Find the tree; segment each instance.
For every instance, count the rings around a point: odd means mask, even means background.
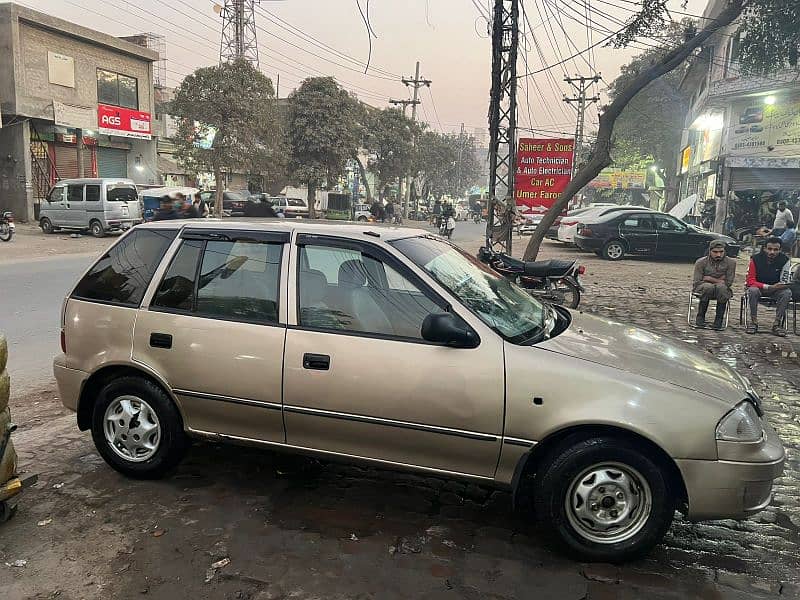
[[[311,218],[315,216],[315,202],[316,190],[325,183],[333,180],[343,172],[347,161],[357,156],[361,134],[360,118],[363,108],[357,100],[337,84],[333,77],[307,78],[289,97],[288,133],[289,145],[289,170],[295,180],[306,185],[308,190],[307,199]]]
[[[480,180],[480,166],[477,155],[475,138],[464,135],[448,135],[425,129],[420,135],[415,155],[414,168],[425,195],[440,196],[444,194],[459,196],[469,187]]]
[[[579,169],[564,192],[546,214],[532,236],[524,253],[524,260],[535,260],[546,232],[575,195],[607,166],[612,165],[611,148],[615,123],[627,105],[646,87],[655,80],[679,67],[716,32],[728,26],[741,16],[741,32],[746,43],[740,57],[743,68],[757,72],[769,72],[796,63],[800,36],[797,26],[800,9],[797,0],[728,0],[727,5],[714,19],[703,21],[703,30],[687,33],[685,40],[649,65],[643,65],[641,69],[623,88],[619,89],[610,105],[606,106],[600,116],[597,136],[590,160]],[[641,36],[658,36],[670,20],[666,0],[641,0],[641,8],[618,34],[610,39],[614,47],[625,47]]]
[[[644,160],[666,166],[666,190],[675,190],[675,174],[672,166],[677,164],[677,158],[688,100],[687,96],[680,90],[680,83],[688,68],[688,63],[683,64],[644,87],[625,107],[616,122],[612,142],[612,153],[615,165],[623,168],[636,166]],[[628,86],[640,71],[663,58],[668,49],[660,46],[645,50],[621,68],[620,74],[609,86],[609,95],[612,100]],[[680,23],[672,22],[664,33],[666,44],[671,47],[682,43],[686,29],[695,25],[691,19],[685,19]]]
[[[409,173],[411,169],[414,151],[414,142],[417,126],[412,120],[405,117],[400,110],[392,108],[367,112],[364,147],[371,155],[368,165],[369,170],[375,174],[378,181],[385,184]]]
[[[282,157],[279,153],[281,133],[278,123],[275,95],[271,80],[254,68],[248,61],[238,60],[216,66],[200,68],[185,78],[177,89],[169,108],[170,114],[178,119],[178,130],[174,140],[178,161],[191,172],[213,171],[216,185],[215,213],[222,215],[223,173],[237,171],[265,176],[268,181],[280,171]],[[210,147],[203,142],[214,137]]]

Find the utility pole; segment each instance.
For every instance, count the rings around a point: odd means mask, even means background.
[[[564,96],[563,101],[573,106],[577,112],[577,118],[574,148],[574,169],[578,169],[578,155],[583,143],[586,111],[590,105],[600,101],[600,96],[587,97],[588,91],[591,85],[601,81],[601,75],[597,74],[591,77],[577,76],[573,78],[568,76],[564,78],[564,81],[570,84],[575,89],[576,93],[573,97]]]
[[[418,97],[419,89],[424,86],[429,87],[433,81],[420,78],[420,61],[416,62],[415,76],[413,80],[405,77],[401,78],[402,83],[408,87],[413,87],[413,99],[409,101],[399,101],[403,104],[405,113],[406,102],[412,106],[412,121],[416,122],[417,107],[421,102]],[[408,218],[408,207],[410,200],[410,190],[411,186],[409,177],[407,175],[406,179],[405,192],[403,200],[403,217]]]
[[[412,99],[403,100],[389,99],[389,103],[396,106],[401,104],[403,108],[403,116],[406,117],[406,110],[409,105],[415,105],[420,103],[422,101],[416,100],[410,100]]]
[[[486,247],[511,254],[512,249],[512,229],[515,206],[514,190],[516,138],[516,101],[517,81],[516,66],[519,30],[519,0],[495,0],[492,27],[492,82],[489,115],[490,147],[489,200],[486,236]],[[496,211],[501,213],[498,220],[495,215]]]
[[[249,60],[257,69],[259,65],[258,48],[256,36],[255,4],[261,0],[225,0],[224,5],[219,11],[223,20],[220,50],[220,64],[239,59]]]
[[[456,180],[458,189],[460,194],[462,190],[462,164],[464,141],[464,133],[465,135],[464,127],[464,123],[461,123],[461,126],[459,136],[459,153],[457,167],[457,176]]]

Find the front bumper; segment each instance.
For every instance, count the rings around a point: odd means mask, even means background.
[[[694,521],[725,518],[740,519],[761,511],[768,506],[772,498],[773,481],[782,475],[785,461],[785,452],[778,436],[770,426],[765,423],[765,437],[753,454],[754,461],[726,460],[698,460],[680,459],[675,461],[681,472],[688,493],[688,518]]]
[[[84,383],[88,376],[85,372],[67,367],[65,355],[61,354],[54,359],[53,368],[55,378],[57,382],[60,397],[63,405],[67,408],[73,411],[77,411],[81,392]]]

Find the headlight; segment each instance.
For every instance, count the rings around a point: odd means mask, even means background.
[[[716,431],[716,439],[720,441],[747,442],[758,442],[763,436],[763,429],[761,421],[753,404],[748,401],[743,401],[723,417],[717,426]]]

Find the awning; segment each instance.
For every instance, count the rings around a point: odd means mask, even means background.
[[[188,175],[189,173],[178,165],[177,161],[172,158],[171,157],[159,154],[157,160],[157,164],[158,172],[161,174]]]

